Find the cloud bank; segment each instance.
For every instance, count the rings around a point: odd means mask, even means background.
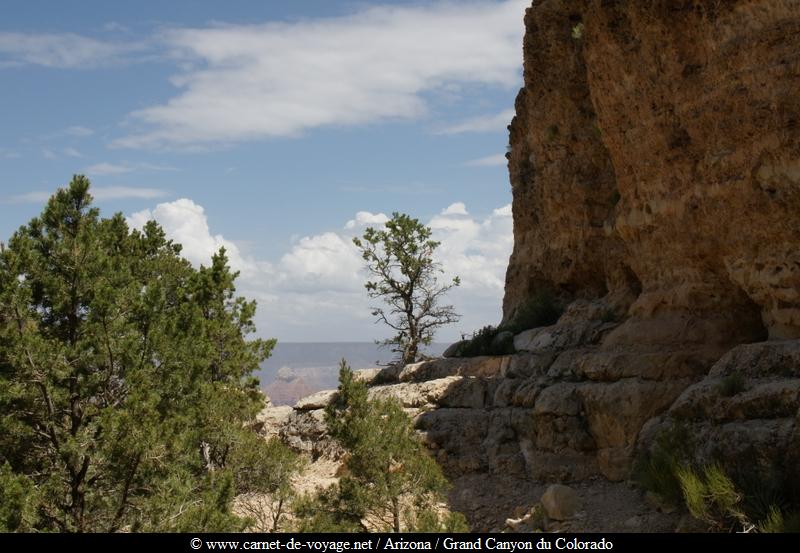
[[[521,16],[527,3],[523,0],[506,0],[502,2],[454,2],[407,6],[375,6],[345,17],[252,25],[222,25],[210,28],[167,30],[162,37],[173,56],[182,61],[183,72],[173,77],[172,82],[181,92],[165,103],[134,112],[131,119],[141,125],[141,130],[115,141],[117,147],[187,146],[296,135],[306,130],[326,126],[358,125],[394,119],[417,118],[427,111],[425,93],[468,85],[514,87],[520,85],[522,24]],[[505,113],[485,121],[471,121],[448,130],[452,133],[482,130],[507,118]]]

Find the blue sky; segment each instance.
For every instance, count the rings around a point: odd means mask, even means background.
[[[89,174],[98,204],[106,215],[121,210],[133,226],[155,217],[198,265],[222,244],[230,250],[233,265],[242,272],[239,291],[259,300],[258,333],[287,341],[364,341],[386,337],[385,329],[373,324],[352,237],[396,211],[406,212],[431,225],[441,242],[440,259],[449,274],[459,274],[464,284],[449,299],[463,315],[462,321],[439,335],[445,341],[499,320],[504,272],[511,246],[510,191],[504,157],[514,98],[520,86],[524,0],[457,2],[333,2],[180,1],[127,3],[91,1],[77,3],[5,0],[0,35],[0,240],[40,212],[47,196],[77,173]]]

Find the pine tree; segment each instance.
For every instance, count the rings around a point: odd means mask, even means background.
[[[149,221],[142,231],[129,229],[121,213],[104,220],[92,205],[88,179],[79,175],[50,199],[42,214],[18,230],[0,253],[0,487],[4,504],[7,495],[20,509],[0,510],[0,529],[59,531],[220,531],[241,529],[245,523],[229,511],[236,478],[228,464],[231,448],[264,401],[251,374],[269,354],[275,342],[244,339],[253,329],[254,303],[235,296],[235,273],[229,269],[224,250],[215,255],[210,266],[196,270],[180,256],[181,247],[168,240],[158,224]]]
[[[366,384],[355,379],[352,371],[343,360],[340,367],[340,382],[336,398],[326,409],[325,419],[330,433],[346,451],[345,474],[338,484],[321,493],[316,500],[306,504],[299,514],[305,517],[300,529],[307,531],[437,531],[449,528],[458,531],[467,528],[463,516],[451,513],[442,519],[437,509],[448,484],[436,462],[428,455],[414,429],[412,421],[395,399],[369,399]]]

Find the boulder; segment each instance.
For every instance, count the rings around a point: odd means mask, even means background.
[[[548,487],[542,496],[541,502],[548,517],[552,519],[561,521],[573,518],[577,513],[580,508],[581,503],[577,493],[571,488],[565,485],[559,484],[553,484]]]
[[[337,390],[323,390],[301,399],[295,404],[294,409],[298,411],[307,411],[319,409],[324,409],[333,400],[337,393]]]
[[[406,365],[399,373],[398,380],[402,382],[418,382],[437,379],[452,376],[481,376],[485,377],[500,376],[504,374],[509,362],[509,356],[479,356],[481,357],[437,359],[410,364]]]
[[[680,427],[690,439],[686,446],[699,464],[721,462],[727,471],[753,470],[765,467],[777,467],[787,478],[799,472],[796,467],[800,456],[800,443],[797,439],[800,408],[800,340],[791,340],[748,344],[738,346],[727,353],[712,367],[707,377],[687,388],[674,402],[666,413],[647,422],[640,434],[639,443],[642,450],[653,450],[660,436]]]
[[[513,344],[514,336],[513,332],[509,331],[501,331],[496,334],[492,340],[491,345],[494,351],[502,351],[508,353],[513,353],[513,351],[509,352],[506,350],[513,349]]]
[[[406,382],[370,388],[369,393],[370,398],[395,398],[406,408],[431,408],[439,405],[443,397],[462,377],[453,376],[424,382]]]
[[[604,333],[616,327],[616,323],[604,323],[600,320],[592,320],[572,318],[551,326],[535,328],[521,332],[513,338],[515,351],[525,351],[537,353],[556,351],[556,352],[598,342]]]
[[[507,366],[503,375],[512,378],[527,378],[540,377],[545,375],[557,356],[557,352],[539,352],[537,353],[523,352],[508,356]]]
[[[254,429],[262,435],[268,438],[278,436],[283,426],[285,425],[293,411],[292,407],[288,406],[275,406],[265,408],[257,415]]]
[[[361,382],[365,382],[370,385],[376,377],[383,371],[383,368],[369,368],[363,369],[355,370],[353,375],[355,381]]]
[[[589,429],[598,449],[598,463],[603,474],[611,480],[618,481],[628,477],[633,457],[635,444],[640,430],[649,419],[667,410],[678,395],[691,384],[690,380],[643,381],[634,377],[613,383],[587,383],[580,386],[578,392]]]

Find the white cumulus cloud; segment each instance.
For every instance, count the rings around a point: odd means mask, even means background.
[[[362,260],[352,242],[352,236],[331,232],[326,232],[322,234],[301,238],[280,261],[279,268],[282,288],[287,291],[334,292],[341,291],[345,292],[359,289],[362,283],[359,273],[362,266]]]
[[[289,341],[336,341],[381,339],[388,335],[386,327],[375,324],[369,308],[376,303],[368,298],[363,286],[366,279],[362,258],[351,240],[370,224],[383,224],[387,215],[361,211],[338,231],[329,231],[299,238],[287,245],[288,251],[276,260],[257,260],[244,255],[236,243],[210,231],[204,208],[189,199],[181,199],[130,215],[128,221],[135,227],[141,227],[147,220],[154,219],[162,225],[170,238],[183,245],[185,256],[196,265],[209,263],[212,255],[223,245],[226,249],[233,268],[242,271],[239,287],[240,292],[261,302],[256,321],[261,334]],[[435,239],[442,243],[437,250],[438,260],[446,272],[444,280],[459,275],[462,285],[451,292],[448,299],[463,316],[460,323],[442,331],[437,338],[444,341],[457,339],[460,332],[470,332],[487,324],[495,324],[500,320],[504,277],[513,242],[510,205],[496,209],[483,218],[470,215],[463,202],[455,202],[428,221]]]
[[[512,217],[512,204],[507,204],[507,205],[493,210],[493,215],[497,217]]]
[[[373,224],[376,225],[382,225],[390,219],[383,213],[374,214],[366,211],[358,211],[354,219],[349,220],[345,225],[345,229],[352,229]]]
[[[155,220],[161,225],[169,238],[183,245],[182,255],[195,265],[209,265],[212,256],[223,246],[226,250],[231,266],[242,273],[246,277],[252,277],[260,270],[255,262],[243,257],[237,245],[221,236],[211,234],[204,208],[186,197],[170,202],[158,204],[153,210],[146,209],[132,214],[128,219],[129,226],[140,229],[150,220]]]
[[[441,215],[468,215],[465,204],[462,202],[456,202],[441,211]]]
[[[492,1],[440,2],[428,5],[372,6],[342,17],[249,25],[230,25],[165,31],[163,39],[176,57],[182,60],[183,71],[171,80],[181,91],[167,102],[132,113],[132,119],[142,124],[141,130],[116,140],[116,147],[188,146],[292,135],[323,126],[364,124],[382,120],[417,118],[427,110],[424,93],[467,85],[520,86],[522,17],[527,0]],[[472,129],[484,123],[471,123]]]

